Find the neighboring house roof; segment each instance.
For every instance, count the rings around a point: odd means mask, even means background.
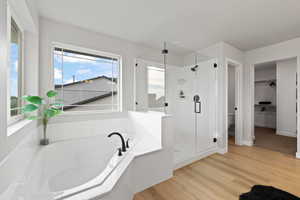
[[[115,95],[118,93],[115,91],[113,92],[111,92],[98,96],[88,99],[83,100],[79,102],[77,102],[68,106],[64,106],[64,110],[68,110],[74,108],[78,105],[83,105],[91,103],[105,98],[109,97],[113,95]]]
[[[82,84],[89,81],[93,81],[99,79],[106,79],[110,81],[112,81],[116,83],[117,81],[117,79],[115,78],[113,78],[105,76],[99,76],[97,77],[93,77],[95,78],[88,79],[81,81],[76,81],[71,83],[61,84],[57,84],[55,85],[55,89],[59,88],[66,87],[78,84]]]
[[[63,97],[65,106],[64,107],[65,110],[74,108],[78,105],[83,105],[95,102],[112,96],[117,94],[117,79],[105,76],[100,76],[94,78],[88,79],[81,81],[76,81],[76,82],[59,85],[55,85],[55,88],[61,98]]]

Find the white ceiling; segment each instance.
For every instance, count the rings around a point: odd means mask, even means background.
[[[294,38],[300,36],[300,0],[38,0],[39,5],[40,15],[48,18],[82,27],[91,30],[107,34],[138,43],[161,48],[163,40],[189,50],[198,50],[221,41],[227,42],[242,50],[248,50],[272,44]]]

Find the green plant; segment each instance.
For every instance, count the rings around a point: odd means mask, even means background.
[[[51,90],[46,93],[47,98],[43,98],[39,96],[23,96],[22,99],[28,103],[22,108],[22,113],[26,114],[25,115],[25,118],[29,120],[41,120],[43,125],[43,136],[44,136],[43,140],[47,140],[48,145],[48,141],[46,135],[47,126],[50,119],[60,114],[61,114],[62,110],[61,109],[63,105],[56,100],[55,99],[58,93],[55,91]]]

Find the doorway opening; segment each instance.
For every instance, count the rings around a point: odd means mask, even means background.
[[[241,97],[242,91],[241,92],[242,86],[242,77],[241,79],[242,73],[242,64],[230,59],[226,59],[226,80],[227,78],[226,85],[226,129],[227,147],[226,147],[228,150],[228,144],[233,144],[242,145],[242,121],[241,116],[242,108],[241,104],[242,100],[242,95]]]
[[[227,121],[228,129],[228,136],[229,142],[235,143],[235,107],[236,109],[235,102],[235,66],[230,64],[228,66],[228,116],[228,123]]]
[[[263,148],[291,155],[295,155],[297,151],[297,58],[292,58],[288,59],[256,64],[254,66],[254,145]]]

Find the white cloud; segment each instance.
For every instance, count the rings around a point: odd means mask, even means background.
[[[97,64],[97,61],[94,59],[87,59],[81,58],[83,59],[72,57],[64,56],[64,62],[73,63],[86,63],[93,64]],[[80,57],[82,57],[81,55]]]
[[[65,81],[65,84],[72,83],[74,82],[73,79],[69,79]],[[76,80],[75,81],[76,83]]]
[[[62,71],[56,68],[54,68],[54,78],[57,79],[62,79]]]
[[[91,73],[91,70],[89,69],[80,69],[75,72],[80,75],[84,74]]]

